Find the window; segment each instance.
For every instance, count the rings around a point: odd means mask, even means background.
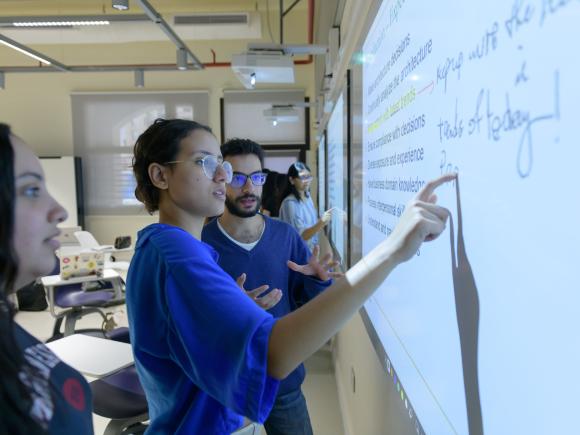
[[[87,215],[127,215],[143,213],[143,205],[133,196],[136,185],[132,170],[133,147],[140,134],[158,118],[177,118],[193,120],[207,125],[209,96],[208,92],[183,92],[176,93],[102,93],[72,94],[74,146],[75,155],[82,158],[85,206]]]

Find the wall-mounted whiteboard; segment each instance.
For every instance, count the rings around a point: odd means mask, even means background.
[[[538,0],[439,1],[384,0],[363,46],[363,251],[367,253],[392,232],[406,204],[428,180],[448,172],[459,172],[459,183],[445,185],[437,191],[439,202],[450,210],[452,218],[440,239],[423,245],[412,260],[396,269],[364,308],[387,354],[385,367],[419,433],[442,435],[539,435],[577,433],[578,396],[580,389],[580,281],[578,275],[580,236],[579,229],[580,197],[578,193],[580,86],[580,61],[576,50],[580,39],[580,1]]]
[[[138,137],[158,118],[191,120],[207,125],[209,120],[209,92],[204,90],[196,91],[185,91],[156,91],[115,92],[80,92],[71,94],[71,103],[75,154],[83,158],[84,191],[87,215],[131,215],[144,214],[143,206],[135,197],[134,192],[136,185],[132,170],[133,148]]]

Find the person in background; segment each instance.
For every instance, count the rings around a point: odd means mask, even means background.
[[[131,339],[137,370],[149,404],[150,425],[147,432],[154,434],[229,434],[243,426],[243,415],[258,423],[266,420],[275,401],[280,381],[292,373],[302,362],[316,351],[351,318],[397,265],[412,258],[425,240],[433,240],[444,230],[449,211],[435,204],[434,189],[456,177],[449,175],[430,182],[406,208],[393,232],[341,278],[309,302],[283,317],[275,318],[243,293],[234,279],[219,267],[215,250],[200,240],[205,217],[223,214],[227,184],[234,180],[231,163],[223,160],[217,140],[209,128],[193,121],[157,119],[138,139],[134,149],[133,168],[137,183],[136,195],[150,213],[159,210],[159,221],[141,230],[128,273],[126,293]],[[308,263],[319,277],[328,277],[328,271],[314,259]]]
[[[55,251],[59,246],[56,238],[59,234],[57,224],[65,220],[68,214],[47,192],[43,171],[38,159],[22,141],[11,133],[8,125],[0,124],[0,369],[0,433],[13,435],[48,434],[93,434],[91,406],[92,402],[90,389],[83,376],[57,358],[49,349],[14,322],[15,310],[8,298],[15,290],[43,275],[49,274],[55,265]]]
[[[287,182],[287,175],[284,173],[277,173],[275,183],[275,196],[276,200],[275,207],[275,216],[273,217],[279,218],[279,214],[280,208],[281,203],[284,198]]]
[[[278,217],[276,202],[277,202],[276,189],[276,180],[278,172],[265,169],[263,171],[266,175],[266,179],[264,184],[262,188],[262,194],[261,207],[260,211],[263,215],[271,217]]]
[[[263,169],[263,150],[256,142],[246,139],[231,139],[220,148],[224,161],[230,163],[233,169],[232,181],[226,185],[225,211],[222,215],[203,228],[202,240],[216,250],[219,255],[218,264],[233,278],[238,280],[238,284],[255,290],[248,293],[256,303],[277,318],[284,316],[315,297],[333,282],[315,264],[317,257],[311,255],[304,242],[293,228],[283,222],[271,219],[259,213],[262,191],[267,185],[266,175]],[[312,435],[312,428],[306,403],[301,387],[305,377],[305,368],[301,363],[291,374],[281,381],[277,396],[271,411],[264,424],[267,435]],[[335,266],[329,256],[321,261],[325,270]],[[268,292],[268,287],[274,289],[260,298],[258,293]]]
[[[283,199],[281,203],[279,215],[281,220],[293,226],[305,241],[311,252],[319,243],[319,238],[318,233],[330,222],[332,210],[328,210],[319,218],[315,207],[311,198],[309,190],[312,179],[311,171],[307,165],[301,162],[296,162],[289,167],[287,175],[287,184]]]
[[[271,171],[268,176],[263,192],[262,213],[278,220],[280,207],[286,187],[287,181],[286,183],[287,178],[286,174]]]

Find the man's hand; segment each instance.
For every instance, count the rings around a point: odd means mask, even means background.
[[[308,276],[314,276],[323,281],[325,281],[331,278],[339,278],[344,276],[344,274],[340,272],[335,272],[331,270],[338,266],[340,262],[332,260],[332,254],[328,253],[319,261],[318,257],[319,255],[319,246],[315,245],[312,255],[306,265],[300,265],[290,260],[286,263],[290,269]]]
[[[244,284],[246,280],[246,274],[242,273],[237,279],[236,281],[241,290],[260,307],[266,310],[270,309],[276,305],[280,301],[282,297],[282,291],[279,289],[274,289],[266,295],[262,297],[259,296],[267,291],[270,287],[267,285],[263,285],[253,290],[245,291]]]

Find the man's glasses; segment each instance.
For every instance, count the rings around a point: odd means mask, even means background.
[[[202,166],[203,172],[209,179],[213,180],[217,171],[220,166],[222,167],[226,175],[225,183],[231,183],[233,175],[233,170],[232,166],[229,162],[225,161],[220,161],[217,156],[209,154],[204,157],[199,159],[173,161],[165,162],[164,164],[168,164],[185,163],[190,162]]]
[[[248,177],[254,186],[262,186],[266,183],[267,174],[261,171],[257,171],[248,175],[240,172],[233,172],[233,177],[229,183],[232,187],[236,188],[240,188],[246,184]]]

